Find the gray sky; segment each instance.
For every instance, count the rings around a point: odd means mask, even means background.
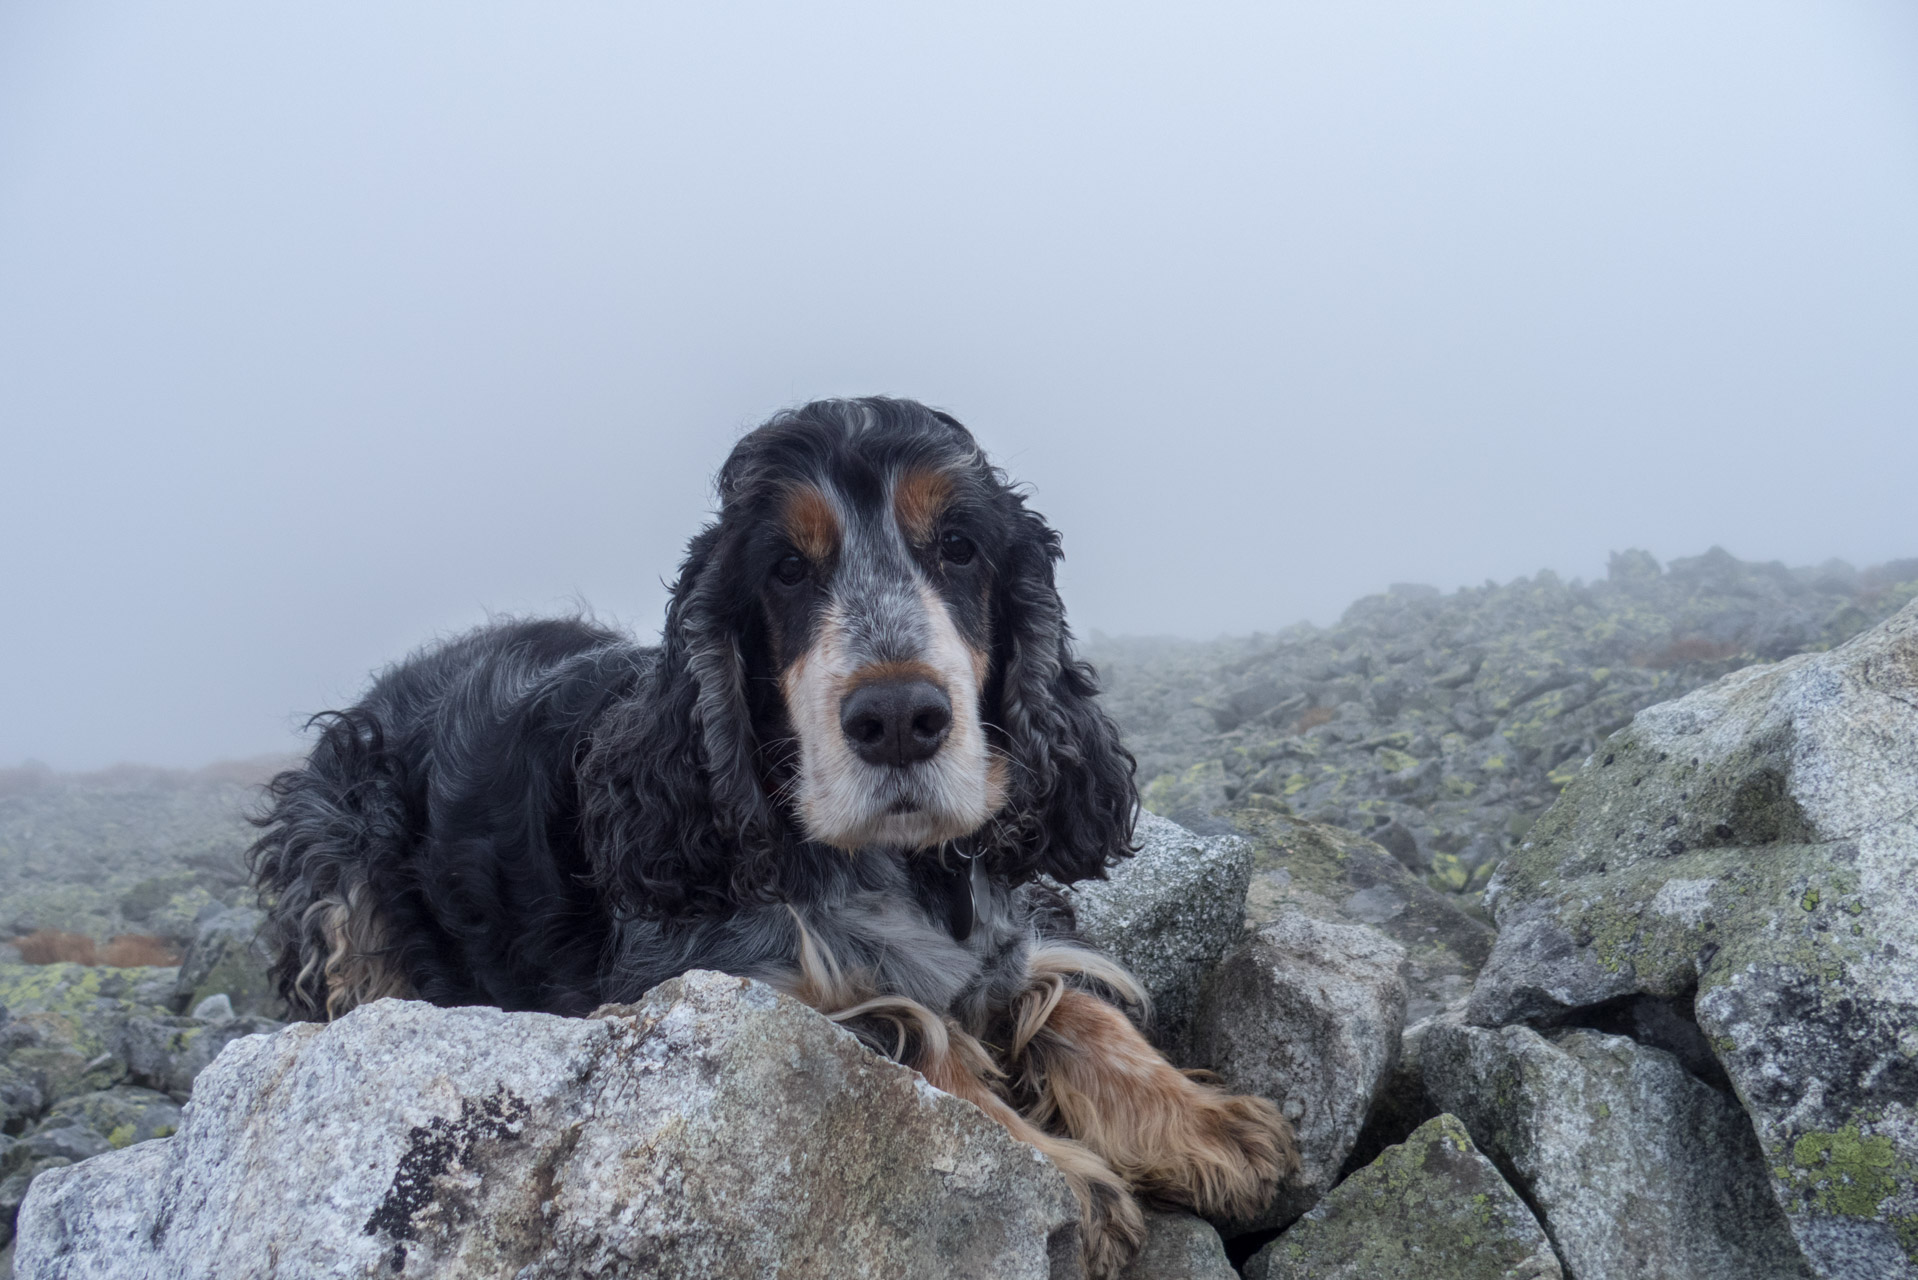
[[[1608,551],[1638,544],[1670,558],[1721,543],[1745,558],[1877,560],[1918,553],[1918,17],[1904,0],[1706,3],[705,5],[0,3],[0,764],[186,763],[288,748],[304,713],[351,699],[371,668],[488,613],[590,606],[651,635],[679,552],[710,504],[709,478],[738,432],[781,406],[821,395],[885,392],[927,399],[964,418],[1067,536],[1067,602],[1078,629],[1207,635],[1321,620],[1393,580],[1455,585],[1537,571],[1599,575]]]

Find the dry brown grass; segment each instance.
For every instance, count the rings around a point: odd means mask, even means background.
[[[1328,707],[1312,707],[1303,712],[1295,723],[1294,733],[1302,734],[1313,728],[1329,723],[1334,719],[1334,710]]]
[[[100,963],[113,967],[164,966],[178,965],[181,958],[165,939],[153,935],[123,934],[110,939],[102,955]]]
[[[180,957],[166,940],[152,935],[124,934],[113,937],[102,950],[91,937],[52,929],[42,929],[12,940],[26,964],[75,963],[88,966],[101,965],[112,967],[167,966],[179,964]]]
[[[93,965],[98,962],[96,945],[92,937],[50,929],[40,929],[28,935],[14,939],[13,944],[20,952],[24,962],[31,964],[48,964],[65,962]]]

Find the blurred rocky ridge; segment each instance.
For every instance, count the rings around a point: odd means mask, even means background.
[[[252,904],[253,896],[243,856],[254,835],[244,816],[258,807],[260,784],[291,760],[268,757],[179,771],[127,765],[85,775],[60,773],[35,765],[0,770],[0,944],[44,930],[93,939],[103,950],[115,936],[153,938],[180,955],[197,933],[196,920],[208,909]]]
[[[1106,704],[1138,758],[1147,806],[1198,831],[1233,830],[1247,811],[1287,812],[1366,834],[1440,889],[1474,897],[1599,742],[1647,706],[1681,696],[1743,666],[1831,648],[1885,619],[1918,594],[1918,558],[1860,570],[1835,560],[1811,569],[1746,561],[1715,549],[1662,566],[1644,550],[1616,553],[1603,581],[1564,581],[1551,572],[1443,595],[1432,587],[1401,585],[1354,603],[1334,626],[1297,625],[1276,633],[1206,642],[1095,637],[1086,650],[1100,671]]]

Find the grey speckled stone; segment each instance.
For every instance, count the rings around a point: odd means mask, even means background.
[[[132,1080],[183,1099],[192,1092],[196,1078],[220,1055],[227,1045],[246,1036],[276,1032],[283,1024],[264,1017],[246,1016],[211,1022],[188,1016],[132,1017],[121,1030],[118,1047]]]
[[[1468,1020],[1483,1025],[1540,1018],[1629,996],[1681,997],[1695,987],[1698,1024],[1756,1127],[1777,1194],[1818,1274],[1854,1280],[1918,1278],[1918,602],[1835,650],[1739,671],[1682,699],[1647,709],[1595,752],[1488,889],[1502,932],[1473,994]]]
[[[1260,1251],[1247,1264],[1245,1280],[1562,1280],[1563,1271],[1548,1239],[1529,1209],[1473,1144],[1463,1125],[1452,1115],[1441,1115],[1418,1128],[1404,1144],[1387,1148],[1376,1161],[1346,1179],[1286,1233]]]
[[[1146,1245],[1121,1274],[1119,1280],[1238,1280],[1217,1231],[1205,1221],[1189,1213],[1147,1209],[1146,1220],[1149,1234]]]
[[[127,1085],[119,1085],[107,1090],[72,1096],[55,1105],[43,1124],[79,1123],[100,1135],[114,1148],[168,1136],[177,1131],[182,1119],[182,1108],[164,1093]]]
[[[1227,958],[1207,985],[1194,1031],[1195,1061],[1216,1071],[1233,1090],[1273,1099],[1295,1126],[1303,1168],[1264,1215],[1235,1229],[1281,1225],[1305,1210],[1332,1186],[1356,1139],[1374,1098],[1397,1058],[1406,1005],[1405,950],[1369,926],[1332,924],[1291,910],[1282,912]]]
[[[1254,845],[1254,869],[1247,897],[1247,920],[1256,927],[1288,908],[1334,922],[1371,925],[1407,949],[1408,1022],[1418,1021],[1466,998],[1493,945],[1495,931],[1457,896],[1439,892],[1414,875],[1375,842],[1350,832],[1278,813],[1249,809],[1234,814],[1235,823]]]
[[[196,922],[195,935],[181,963],[174,994],[175,1008],[191,1010],[208,998],[224,994],[235,1013],[285,1019],[288,1010],[276,991],[269,972],[274,959],[269,942],[261,935],[266,914],[256,907],[209,908]]]
[[[1084,881],[1063,891],[1075,910],[1080,935],[1127,967],[1141,981],[1154,1002],[1154,1038],[1177,1056],[1184,1047],[1204,977],[1242,936],[1246,895],[1252,868],[1252,849],[1246,841],[1230,836],[1200,837],[1164,817],[1141,811],[1137,825],[1138,853],[1112,870],[1107,881]]]
[[[1477,1142],[1539,1211],[1569,1270],[1579,1280],[1800,1280],[1810,1274],[1768,1185],[1762,1157],[1748,1120],[1735,1101],[1688,1074],[1671,1055],[1621,1037],[1576,1029],[1549,1040],[1525,1026],[1488,1030],[1439,1021],[1427,1032],[1421,1050],[1427,1087],[1437,1104],[1458,1115]]]
[[[824,1017],[756,982],[697,970],[587,1020],[383,999],[325,1027],[306,1023],[233,1043],[199,1079],[181,1132],[39,1177],[21,1211],[17,1270],[32,1280],[102,1277],[155,1280],[213,1275],[515,1277],[519,1280],[585,1276],[857,1278],[929,1275],[1030,1280],[1080,1274],[1077,1204],[1051,1164],[970,1105],[932,1088],[914,1072],[873,1055]]]

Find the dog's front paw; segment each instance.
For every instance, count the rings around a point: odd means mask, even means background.
[[[1197,1127],[1205,1136],[1192,1149],[1191,1206],[1205,1216],[1245,1220],[1256,1217],[1272,1203],[1282,1183],[1298,1174],[1300,1161],[1293,1128],[1273,1103],[1257,1097],[1208,1090],[1212,1095],[1199,1110]]]
[[[1092,1178],[1070,1178],[1081,1201],[1085,1265],[1089,1280],[1115,1280],[1146,1243],[1147,1231],[1142,1209],[1125,1182],[1107,1170]]]

